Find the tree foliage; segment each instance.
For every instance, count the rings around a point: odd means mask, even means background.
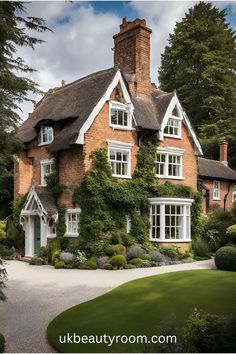
[[[235,120],[235,101],[236,75],[235,77],[236,63],[235,33],[230,27],[226,19],[226,10],[221,11],[210,3],[199,2],[187,12],[181,22],[177,22],[174,32],[169,38],[169,43],[166,47],[162,58],[159,76],[161,89],[168,91],[176,89],[179,97],[198,132],[201,132],[204,143],[205,150],[210,157],[214,157],[215,144],[221,134],[235,135],[236,128],[232,131],[231,125]],[[200,128],[207,123],[209,125],[204,129]],[[210,145],[206,143],[210,136]]]
[[[3,215],[8,212],[7,207],[12,198],[13,190],[13,162],[12,155],[16,153],[22,146],[16,135],[17,128],[19,124],[20,120],[17,110],[23,101],[32,101],[29,97],[29,92],[36,94],[40,92],[36,83],[28,77],[34,70],[27,65],[21,57],[17,56],[17,48],[25,46],[34,49],[35,45],[42,42],[42,40],[31,35],[31,31],[44,32],[48,30],[43,19],[35,17],[24,17],[24,4],[21,2],[12,2],[4,1],[0,3],[0,203]]]

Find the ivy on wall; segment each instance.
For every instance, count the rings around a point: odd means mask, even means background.
[[[79,204],[81,208],[80,219],[80,240],[81,248],[92,254],[97,254],[98,248],[102,254],[102,249],[110,243],[117,241],[129,244],[137,242],[144,245],[149,242],[149,231],[150,227],[149,216],[149,197],[153,196],[157,197],[170,196],[193,198],[195,201],[192,208],[192,235],[194,236],[200,231],[199,219],[201,211],[201,201],[200,194],[195,192],[188,186],[174,184],[170,182],[159,183],[154,171],[155,171],[156,141],[140,147],[137,157],[137,165],[132,179],[120,182],[112,176],[111,168],[108,161],[107,152],[102,149],[95,150],[92,154],[92,169],[86,173],[84,180],[79,187],[75,188],[73,195],[73,204]],[[131,228],[129,237],[127,239],[126,230],[127,215],[131,221]],[[117,240],[117,235],[120,235],[120,240]]]

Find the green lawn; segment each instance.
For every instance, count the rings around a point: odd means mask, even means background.
[[[67,333],[83,335],[132,335],[141,334],[154,335],[158,334],[158,326],[161,322],[174,314],[176,318],[177,323],[181,326],[195,307],[204,311],[216,314],[225,314],[236,312],[236,304],[235,300],[236,290],[236,273],[216,270],[194,270],[166,274],[144,278],[127,283],[102,296],[90,301],[76,306],[62,313],[51,322],[48,328],[48,339],[50,344],[60,352],[144,352],[143,344],[116,344],[109,348],[106,344],[59,344],[59,336]]]

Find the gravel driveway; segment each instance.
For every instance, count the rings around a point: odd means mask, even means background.
[[[54,352],[47,342],[46,335],[46,330],[48,325],[53,318],[64,310],[72,306],[94,298],[107,292],[113,288],[118,286],[128,281],[151,275],[159,274],[176,271],[196,269],[205,269],[214,268],[214,264],[212,260],[198,262],[159,267],[116,271],[94,270],[79,270],[75,269],[69,270],[62,269],[57,271],[53,267],[47,266],[29,266],[27,263],[18,261],[8,261],[6,264],[9,280],[5,292],[8,298],[6,302],[0,304],[0,332],[3,333],[6,339],[6,352],[22,353],[43,352]]]

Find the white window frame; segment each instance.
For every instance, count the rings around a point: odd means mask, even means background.
[[[212,199],[215,201],[217,201],[221,200],[220,193],[221,195],[221,188],[220,181],[218,180],[213,180],[213,195]]]
[[[173,243],[182,242],[191,242],[191,206],[193,202],[193,199],[181,198],[149,198],[150,206],[150,233],[149,235],[150,241],[159,242]],[[183,217],[183,223],[182,227],[183,233],[182,238],[176,239],[178,238],[165,238],[165,230],[166,226],[165,209],[166,205],[181,206],[184,214],[180,215]],[[154,206],[159,204],[160,208],[160,236],[159,238],[153,238],[152,236],[153,220],[152,216],[156,214],[152,214],[152,206]],[[175,215],[175,219],[176,217],[178,215]]]
[[[182,118],[177,116],[171,115],[170,115],[168,119],[167,123],[164,129],[165,132],[166,127],[170,125],[168,124],[170,120],[173,120],[178,122],[178,132],[177,136],[176,134],[163,133],[164,137],[168,137],[177,139],[181,139],[182,135]]]
[[[48,174],[46,175],[44,175],[44,166],[47,165],[53,165],[54,163],[54,159],[48,159],[44,160],[41,160],[40,162],[41,178],[41,184],[39,185],[43,186],[47,186],[47,184],[45,178]]]
[[[157,178],[174,179],[183,180],[183,155],[185,150],[183,149],[167,147],[165,148],[158,148],[156,152],[156,158],[155,165],[159,164],[158,163],[157,158],[157,154],[164,155],[165,157],[165,161],[163,162],[164,166],[164,173],[162,174],[158,174],[156,173]],[[176,156],[180,157],[180,174],[179,176],[175,176],[169,175],[169,156]],[[155,172],[156,170],[156,165],[155,167]]]
[[[232,201],[233,203],[236,202],[236,185],[233,185],[232,194]]]
[[[67,237],[78,237],[79,235],[79,228],[78,231],[75,233],[74,233],[70,231],[69,230],[69,214],[76,214],[78,217],[77,224],[79,221],[79,215],[81,211],[81,209],[79,208],[75,208],[73,209],[67,209],[66,214],[66,232],[64,236]]]
[[[55,238],[56,236],[56,225],[52,226],[47,225],[47,238]],[[52,232],[52,229],[55,229],[55,232]]]
[[[117,129],[118,130],[131,130],[132,128],[132,110],[130,102],[125,104],[117,101],[110,101],[109,104],[109,126],[113,128],[113,130]],[[127,126],[117,124],[113,124],[111,121],[111,113],[112,109],[118,110],[125,112],[127,112]]]
[[[127,163],[127,174],[125,175],[121,175],[112,173],[113,176],[119,178],[131,178],[131,152],[133,145],[133,144],[122,142],[107,140],[108,146],[108,160],[111,166],[110,155],[110,151],[120,152],[124,152],[128,154]]]
[[[42,127],[41,125],[40,132],[40,144],[39,144],[40,146],[45,145],[47,145],[51,143],[54,139],[54,132],[53,127],[45,125],[43,125]],[[51,128],[52,132],[52,139],[50,140],[43,141],[44,131],[45,128]]]

